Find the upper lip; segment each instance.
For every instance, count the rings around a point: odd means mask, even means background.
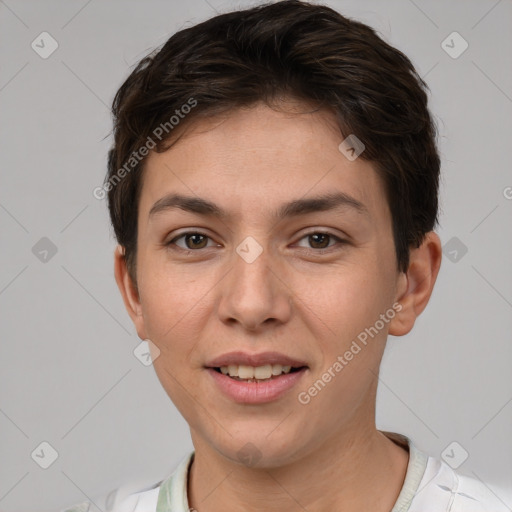
[[[290,366],[296,368],[307,366],[306,362],[293,358],[277,352],[265,352],[254,354],[252,354],[240,351],[233,351],[219,356],[209,361],[205,366],[211,368],[217,368],[232,365],[243,365],[256,367],[271,364],[279,364],[283,366]]]

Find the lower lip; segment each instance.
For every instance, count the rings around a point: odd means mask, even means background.
[[[305,367],[297,371],[287,374],[283,374],[270,380],[263,382],[248,382],[235,380],[211,368],[207,368],[208,373],[210,374],[222,392],[237,403],[252,404],[261,404],[277,400],[296,385],[303,376],[307,369]]]

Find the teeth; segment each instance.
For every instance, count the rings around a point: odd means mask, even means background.
[[[279,375],[281,374],[283,370],[283,366],[279,364],[275,364],[273,365],[272,366],[272,374],[275,375]]]
[[[254,378],[254,372],[255,368],[250,366],[240,365],[238,368],[238,377],[241,379],[250,379]]]
[[[254,378],[259,379],[269,379],[272,375],[272,366],[270,365],[266,365],[254,368]]]
[[[220,368],[222,374],[232,377],[237,377],[242,380],[250,380],[254,379],[259,380],[264,380],[269,379],[273,376],[290,373],[291,369],[291,366],[285,366],[278,364],[272,365],[269,364],[261,366],[255,367],[244,365],[234,365],[224,366]]]

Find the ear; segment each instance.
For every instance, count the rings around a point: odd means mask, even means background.
[[[442,255],[442,247],[438,234],[429,231],[420,247],[411,250],[408,271],[400,274],[398,283],[396,300],[402,307],[391,321],[389,327],[389,334],[396,336],[406,335],[413,327],[417,317],[423,312],[430,298],[440,268]]]
[[[124,249],[120,244],[115,248],[114,259],[114,272],[116,281],[124,302],[125,307],[135,327],[140,338],[143,339],[147,338],[145,331],[144,322],[139,294],[129,274],[126,263]]]

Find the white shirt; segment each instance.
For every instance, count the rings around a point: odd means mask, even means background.
[[[382,432],[396,443],[409,449],[409,461],[403,486],[395,504],[390,512],[512,512],[511,492],[501,489],[491,488],[479,480],[459,474],[443,461],[427,455],[416,448],[409,438],[398,433]],[[102,499],[94,500],[94,503],[106,512],[190,512],[194,510],[188,507],[187,488],[188,471],[195,453],[191,451],[179,464],[175,471],[165,479],[148,488],[127,494],[126,489],[120,488]],[[84,502],[59,512],[87,512],[90,506],[90,502]]]

